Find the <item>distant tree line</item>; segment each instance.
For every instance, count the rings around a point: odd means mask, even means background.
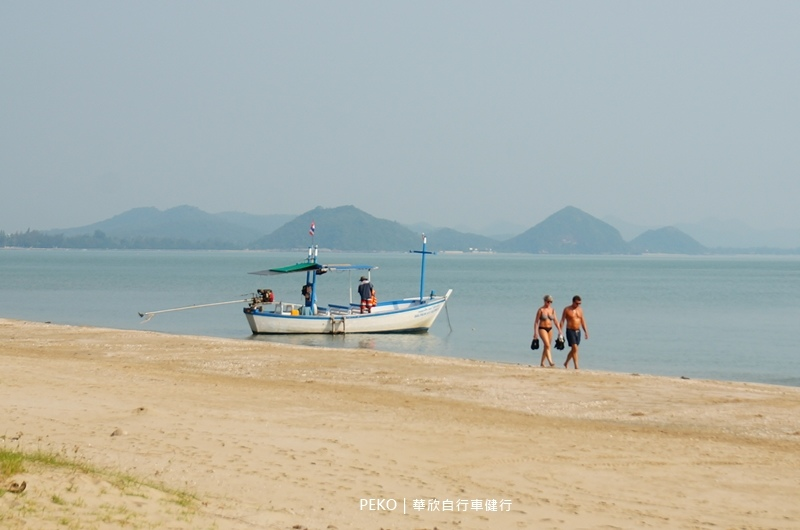
[[[0,247],[33,248],[95,249],[139,249],[184,250],[238,250],[243,248],[230,242],[217,240],[193,241],[181,238],[135,237],[125,238],[109,237],[103,231],[97,230],[92,234],[69,236],[62,234],[50,234],[30,229],[26,231],[9,234],[0,230]]]

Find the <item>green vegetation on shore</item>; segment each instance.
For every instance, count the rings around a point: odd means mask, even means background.
[[[47,522],[65,528],[91,528],[109,524],[130,528],[156,528],[160,522],[152,520],[153,515],[145,511],[137,512],[137,501],[155,499],[165,506],[164,511],[172,518],[190,522],[199,509],[199,502],[195,496],[184,491],[173,490],[162,485],[148,482],[124,473],[101,469],[65,455],[38,451],[29,453],[0,447],[0,525],[4,528],[27,527],[31,521]],[[20,475],[26,481],[19,481]]]

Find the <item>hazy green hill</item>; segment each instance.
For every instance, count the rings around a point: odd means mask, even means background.
[[[0,230],[0,246],[14,246],[44,248],[229,249],[304,249],[312,242],[308,232],[312,220],[317,224],[315,242],[322,248],[346,251],[406,251],[419,248],[422,227],[427,225],[429,248],[433,251],[469,251],[473,249],[503,252],[566,254],[627,254],[631,253],[718,254],[745,252],[768,254],[776,252],[770,248],[737,249],[707,248],[684,232],[674,227],[646,231],[627,244],[616,228],[574,207],[566,207],[525,232],[504,241],[476,234],[466,233],[449,228],[433,228],[429,225],[417,224],[410,228],[393,221],[377,218],[352,206],[329,208],[318,207],[299,216],[280,214],[255,215],[237,212],[210,214],[191,206],[180,206],[163,211],[150,207],[132,209],[103,221],[77,228],[9,234]],[[782,252],[798,254],[800,249],[789,249]]]
[[[249,245],[252,249],[290,249],[305,248],[312,242],[308,232],[312,221],[316,224],[315,243],[322,248],[346,251],[406,251],[419,247],[420,236],[396,222],[376,218],[352,206],[342,206],[334,208],[326,208],[318,207],[299,216],[279,228],[269,235],[260,238]]]
[[[124,232],[128,232],[135,227],[145,227],[149,230],[153,218],[161,214],[159,210],[153,207],[140,207],[129,210],[105,220],[83,226],[68,228],[47,230],[47,232],[53,234],[58,233],[68,237],[93,233],[98,230],[108,233]]]
[[[708,249],[687,234],[674,227],[665,227],[657,230],[648,230],[632,240],[629,244],[631,251],[637,253],[659,253],[682,254],[701,254],[708,253]]]
[[[562,209],[527,231],[513,238],[498,244],[498,250],[508,252],[565,254],[621,254],[628,253],[628,246],[617,229],[577,208],[569,206]]]
[[[51,230],[50,233],[61,233],[68,237],[94,233],[99,230],[108,237],[123,239],[127,238],[156,237],[163,239],[178,239],[192,242],[205,241],[216,241],[242,245],[264,234],[265,230],[258,230],[230,222],[191,206],[180,206],[162,211],[152,207],[137,208],[130,210],[106,220],[86,226],[62,230]]]

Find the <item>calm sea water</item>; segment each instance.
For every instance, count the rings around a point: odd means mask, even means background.
[[[302,261],[305,253],[190,251],[89,251],[0,249],[0,317],[58,323],[271,341],[313,346],[357,348],[538,365],[541,352],[529,350],[534,315],[545,293],[553,295],[558,314],[575,293],[581,295],[590,335],[581,345],[581,369],[800,386],[800,358],[795,333],[800,315],[800,257],[545,256],[492,254],[440,254],[428,257],[425,292],[455,289],[452,298],[428,335],[381,335],[252,337],[239,303],[163,314],[144,324],[137,312],[243,299],[258,288],[271,287],[279,300],[300,302],[303,277],[295,275],[280,277],[253,276],[246,273]],[[420,255],[397,253],[320,253],[321,263],[362,263],[380,266],[372,275],[380,300],[418,295]],[[351,280],[346,273],[320,276],[320,305],[347,300]],[[563,362],[567,351],[554,351],[554,361]],[[336,355],[327,349],[320,355]]]

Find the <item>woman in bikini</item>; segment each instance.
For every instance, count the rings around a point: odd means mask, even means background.
[[[534,324],[534,339],[541,338],[543,349],[540,366],[544,367],[546,359],[550,367],[554,366],[551,355],[552,333],[553,325],[561,335],[561,330],[555,311],[552,307],[553,299],[551,295],[544,295],[544,305],[538,309]]]

